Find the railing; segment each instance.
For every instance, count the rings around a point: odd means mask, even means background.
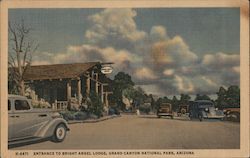
[[[63,110],[67,109],[68,103],[68,101],[54,101],[56,102],[52,104],[53,111],[54,110],[60,110],[58,111]]]

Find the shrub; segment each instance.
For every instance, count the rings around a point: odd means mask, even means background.
[[[75,112],[74,115],[75,119],[78,120],[84,120],[88,118],[88,114],[86,112],[78,111],[79,112]]]
[[[71,120],[75,120],[75,116],[74,113],[76,112],[72,111],[61,111],[60,113],[66,121]]]
[[[88,108],[88,110],[89,112],[94,114],[98,116],[98,118],[101,117],[104,110],[102,100],[101,102],[101,97],[96,94],[95,92],[91,92],[90,94],[91,104]]]

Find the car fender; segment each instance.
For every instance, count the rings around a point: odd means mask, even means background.
[[[208,117],[208,113],[204,111],[202,111],[202,116],[206,118]]]
[[[58,126],[56,125],[63,124],[64,124],[67,130],[69,130],[68,124],[67,124],[66,120],[65,120],[62,118],[57,118],[53,119],[47,124],[39,130],[36,134],[37,137],[49,137],[53,136],[55,129]]]

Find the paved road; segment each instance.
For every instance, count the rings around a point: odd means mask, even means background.
[[[206,121],[202,122],[196,121],[190,121],[186,119],[179,119],[157,118],[154,116],[141,116],[139,117],[135,115],[123,115],[120,117],[96,123],[91,123],[71,124],[69,129],[71,129],[63,143],[54,143],[49,141],[13,148],[14,149],[88,149],[225,149],[240,148],[240,124],[238,123],[215,121]]]

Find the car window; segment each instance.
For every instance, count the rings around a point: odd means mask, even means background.
[[[8,101],[8,111],[12,110],[11,109],[11,104],[9,99]]]
[[[30,108],[30,107],[27,101],[25,100],[15,100],[15,110],[29,110]]]

